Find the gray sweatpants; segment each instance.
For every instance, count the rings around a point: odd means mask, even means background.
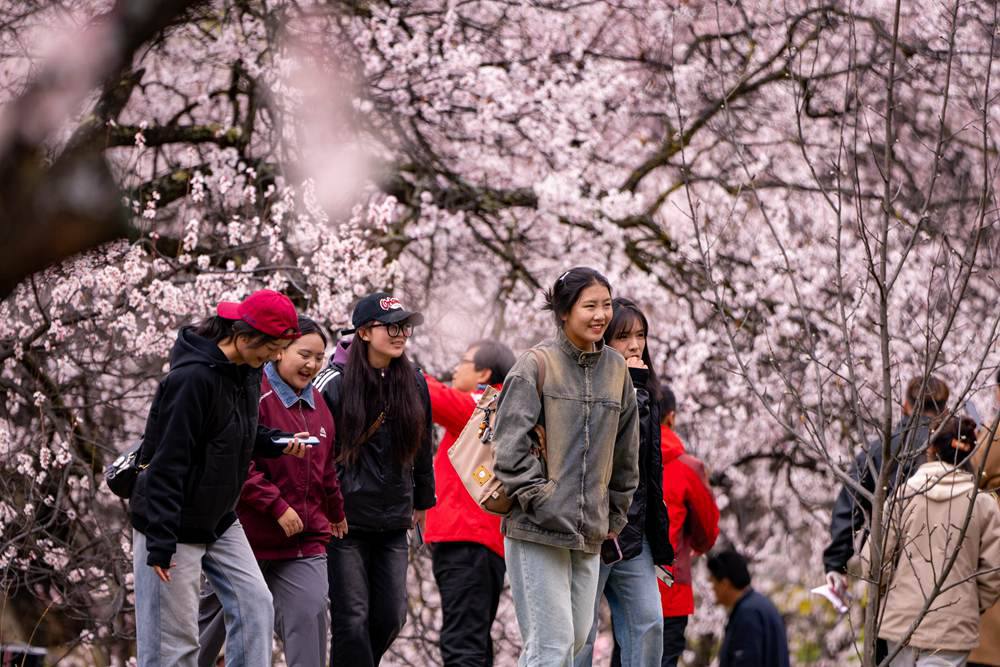
[[[275,629],[283,644],[286,662],[289,667],[309,667],[326,664],[329,641],[327,623],[328,595],[327,558],[325,554],[297,559],[259,562],[267,586],[273,596]],[[225,638],[226,630],[221,606],[217,597],[207,585],[202,592],[199,617],[200,643],[199,667],[214,667]]]

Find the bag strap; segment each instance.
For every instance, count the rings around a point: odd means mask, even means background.
[[[385,416],[384,409],[376,419],[361,436],[358,441],[358,444],[362,444],[372,437],[384,422]]]

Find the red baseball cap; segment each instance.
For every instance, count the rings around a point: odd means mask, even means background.
[[[217,307],[217,314],[223,318],[233,320],[242,320],[261,333],[280,339],[295,339],[301,336],[298,326],[298,318],[294,305],[288,297],[276,291],[264,289],[256,291],[240,302],[220,302]]]

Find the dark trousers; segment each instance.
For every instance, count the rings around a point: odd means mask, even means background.
[[[493,663],[493,648],[490,630],[496,615],[503,586],[506,567],[503,559],[485,546],[469,542],[447,542],[434,544],[432,554],[433,572],[440,592],[443,622],[440,638],[440,649],[444,667],[491,667]]]
[[[677,667],[678,662],[686,647],[685,632],[688,621],[688,616],[680,616],[676,617],[663,617],[663,653],[661,667]]]
[[[328,546],[329,593],[331,604],[331,666],[344,665],[350,667],[375,667],[401,630],[406,620],[407,601],[406,580],[408,561],[407,531],[369,532],[353,529],[342,539],[332,539]]]
[[[688,623],[688,616],[663,617],[663,652],[661,662],[661,667],[677,667],[678,662],[686,647],[685,631]],[[620,647],[616,641],[613,648],[611,667],[621,667]]]

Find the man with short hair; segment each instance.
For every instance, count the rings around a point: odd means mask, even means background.
[[[913,378],[908,384],[902,408],[903,417],[891,436],[890,461],[894,474],[889,477],[890,494],[900,480],[907,480],[925,459],[930,421],[945,411],[950,393],[946,383],[934,376]],[[822,555],[828,583],[842,596],[847,588],[846,572],[847,564],[855,552],[855,537],[860,532],[866,532],[871,510],[870,503],[845,483],[836,499],[831,518],[830,530],[831,540]],[[882,440],[875,440],[856,459],[849,474],[866,489],[873,492],[882,464]]]
[[[443,621],[439,644],[444,667],[490,667],[493,663],[493,650],[490,630],[496,615],[506,572],[499,516],[488,514],[472,499],[448,458],[448,451],[471,417],[482,394],[488,386],[500,388],[515,359],[511,349],[495,340],[482,340],[470,345],[454,369],[450,388],[432,377],[427,377],[433,421],[444,428],[445,433],[435,455],[434,468],[438,496],[437,505],[427,512],[425,541],[432,545],[433,572],[440,591]]]
[[[911,379],[906,388],[902,409],[903,417],[891,435],[889,464],[893,473],[889,478],[887,497],[892,494],[898,483],[906,481],[926,459],[926,453],[932,420],[946,411],[950,390],[942,380],[934,376],[919,376]],[[827,583],[838,595],[845,596],[847,591],[847,563],[854,554],[857,535],[866,536],[872,509],[869,501],[845,483],[841,489],[833,508],[830,527],[831,541],[822,554]],[[868,450],[858,455],[850,471],[851,477],[869,491],[873,493],[882,465],[882,441],[877,439],[869,445]],[[876,660],[881,661],[889,654],[887,644],[879,638],[876,647]]]
[[[751,577],[745,559],[735,551],[729,550],[710,555],[707,562],[709,577],[717,602],[730,612],[720,652],[719,667],[789,667],[790,663],[785,626],[778,611],[771,601],[751,587]]]

